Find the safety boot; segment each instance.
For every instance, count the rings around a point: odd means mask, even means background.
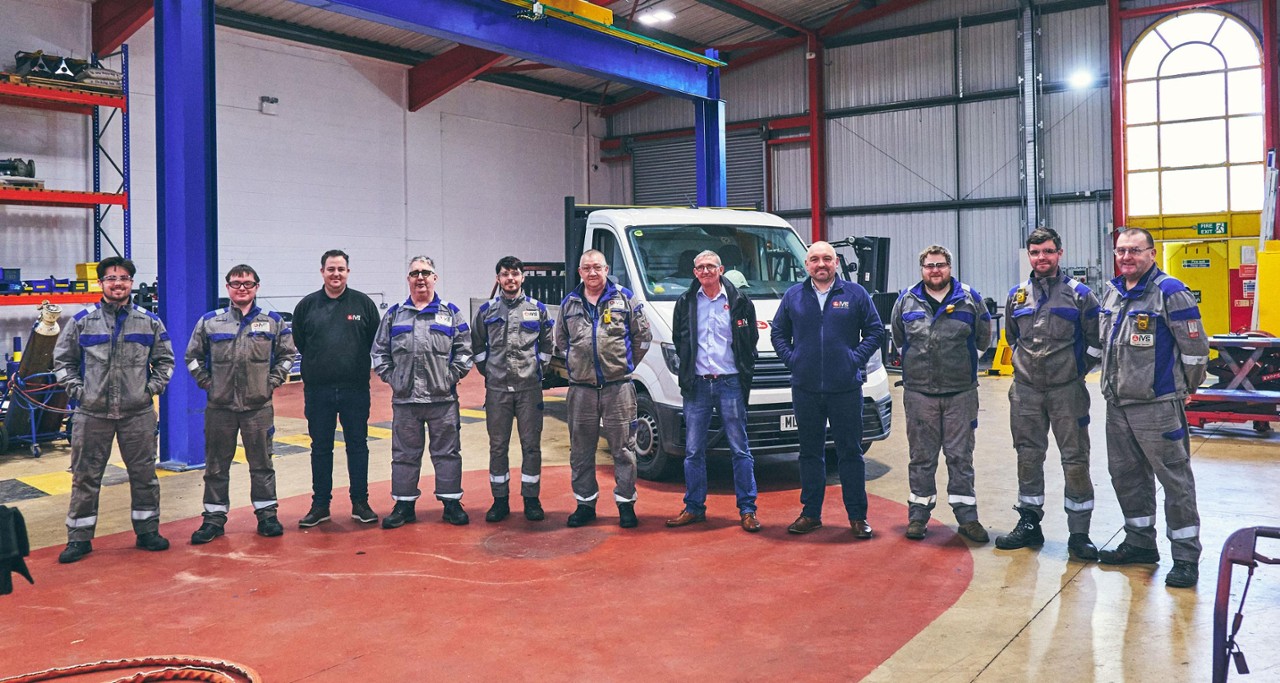
[[[385,517],[382,521],[382,528],[387,529],[398,528],[407,523],[411,523],[416,522],[415,505],[415,501],[396,501],[392,512]]]
[[[575,510],[567,519],[566,525],[569,527],[581,527],[593,521],[596,517],[596,513],[594,507],[580,503]]]
[[[639,524],[634,508],[634,502],[621,502],[617,504],[619,512],[619,526],[622,528],[635,528]]]
[[[92,551],[91,541],[69,541],[65,549],[59,555],[58,562],[64,564],[72,563],[80,560]]]
[[[541,521],[545,519],[545,513],[541,505],[539,498],[535,496],[524,496],[524,515],[527,520],[532,521]]]
[[[1114,550],[1103,550],[1099,552],[1099,559],[1103,564],[1116,565],[1139,564],[1157,564],[1160,558],[1158,550],[1154,548],[1143,548],[1132,545],[1122,541]]]
[[[209,522],[205,522],[191,535],[191,544],[196,545],[206,544],[225,533],[223,527]]]
[[[1068,545],[1069,555],[1080,561],[1094,561],[1098,560],[1098,550],[1086,533],[1072,533],[1069,537]]]
[[[298,525],[301,528],[309,528],[331,519],[329,506],[319,506],[313,504],[309,511],[304,517],[299,520]]]
[[[264,517],[258,520],[257,527],[257,534],[264,537],[277,537],[283,535],[284,531],[283,527],[276,516],[272,516]]]
[[[510,514],[509,499],[506,495],[501,497],[495,497],[492,505],[485,515],[485,521],[490,523],[501,522]]]
[[[1043,545],[1045,540],[1041,529],[1039,515],[1032,509],[1014,507],[1020,516],[1020,520],[1010,533],[996,536],[995,543],[996,548],[1004,550],[1010,550]]]
[[[442,519],[452,525],[465,525],[469,524],[469,516],[465,511],[460,501],[452,499],[443,499],[442,501],[444,508]]]
[[[1179,561],[1175,560],[1173,568],[1167,573],[1165,582],[1168,587],[1185,588],[1194,586],[1198,581],[1198,567],[1196,563],[1188,561]]]
[[[137,535],[136,544],[136,548],[152,551],[162,551],[167,550],[170,546],[169,541],[162,536],[157,532],[148,532]]]

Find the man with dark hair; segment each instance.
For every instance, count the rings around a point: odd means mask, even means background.
[[[307,295],[295,307],[292,323],[294,341],[301,356],[305,412],[311,444],[311,462],[313,489],[311,509],[298,523],[301,528],[311,527],[330,519],[330,504],[332,496],[333,451],[336,426],[340,419],[346,450],[353,520],[363,523],[376,524],[378,517],[368,504],[368,423],[370,412],[370,351],[379,320],[378,308],[369,297],[347,286],[350,271],[348,254],[340,250],[329,250],[321,256],[322,289]]]
[[[186,366],[208,397],[205,413],[206,460],[203,523],[191,536],[191,544],[203,544],[223,535],[229,507],[229,478],[239,433],[250,469],[250,496],[258,522],[257,533],[268,538],[283,535],[283,528],[277,518],[277,499],[269,436],[274,420],[272,393],[287,380],[296,354],[291,328],[276,311],[265,312],[255,303],[260,281],[255,269],[243,264],[232,267],[225,277],[229,308],[208,312],[197,322],[185,354]]]
[[[958,533],[976,543],[987,543],[990,539],[977,514],[973,454],[978,417],[978,356],[990,345],[991,317],[978,292],[952,276],[952,253],[941,245],[931,245],[920,252],[921,282],[901,293],[891,313],[891,328],[895,345],[902,350],[903,404],[906,418],[909,455],[908,539],[919,540],[927,534],[927,524],[937,500],[936,475],[940,450],[945,453],[948,472],[948,498],[958,524]]]
[[[1199,522],[1184,401],[1206,377],[1209,346],[1194,294],[1181,282],[1156,268],[1154,242],[1149,231],[1131,228],[1119,233],[1114,248],[1117,276],[1105,286],[1101,315],[1102,392],[1107,402],[1106,429],[1110,477],[1125,519],[1125,539],[1114,549],[1099,552],[1102,564],[1154,564],[1159,562],[1155,531],[1156,479],[1164,489],[1166,524],[1175,564],[1165,577],[1166,586],[1187,588],[1197,584],[1200,553]]]
[[[755,308],[749,298],[726,279],[720,255],[708,249],[695,256],[694,280],[676,302],[673,319],[674,346],[679,362],[678,378],[685,407],[686,456],[684,463],[686,490],[684,509],[674,518],[667,520],[667,527],[680,527],[706,520],[707,475],[706,452],[711,430],[712,414],[719,414],[731,453],[734,485],[741,526],[747,532],[757,532],[762,528],[757,518],[757,491],[753,458],[749,448],[746,429],[747,407],[756,358],[757,329]]]
[[[523,262],[513,256],[505,256],[495,266],[498,295],[478,308],[471,327],[472,345],[477,369],[486,378],[485,414],[490,446],[490,484],[494,502],[485,517],[487,522],[500,522],[510,514],[509,491],[510,467],[508,454],[513,420],[517,423],[522,452],[521,489],[526,520],[539,521],[546,517],[540,503],[541,441],[543,417],[542,381],[545,363],[549,362],[553,344],[553,322],[544,303],[522,293],[524,277]]]
[[[1026,238],[1026,250],[1032,273],[1027,281],[1011,289],[1005,306],[1006,336],[1013,353],[1014,381],[1010,389],[1010,427],[1017,456],[1019,488],[1016,509],[1021,519],[1010,533],[996,537],[995,547],[1006,550],[1041,546],[1045,540],[1039,524],[1044,516],[1045,491],[1044,470],[1050,427],[1058,444],[1064,476],[1064,502],[1069,532],[1068,549],[1070,556],[1083,561],[1097,560],[1097,549],[1088,536],[1094,501],[1089,462],[1090,442],[1088,431],[1090,399],[1083,377],[1099,362],[1101,351],[1098,336],[1098,302],[1090,288],[1062,273],[1058,265],[1063,253],[1059,235],[1050,228],[1037,228]]]
[[[435,474],[435,497],[443,503],[443,521],[455,525],[468,525],[469,517],[462,505],[462,462],[460,450],[460,418],[457,385],[473,366],[469,326],[456,305],[441,298],[435,290],[439,277],[432,259],[424,255],[410,258],[407,280],[411,294],[404,302],[391,307],[380,321],[371,355],[376,374],[392,388],[393,427],[392,446],[392,495],[395,509],[382,520],[383,529],[396,528],[417,521],[415,507],[420,494],[419,484],[425,442],[424,425],[430,437],[430,455]]]
[[[169,334],[157,315],[129,303],[136,268],[130,260],[109,256],[97,265],[102,294],[101,302],[76,314],[62,331],[54,352],[54,374],[72,400],[78,402],[71,428],[72,491],[67,522],[69,543],[59,556],[59,563],[77,562],[90,552],[96,524],[100,486],[115,438],[130,477],[132,527],[137,535],[136,547],[151,551],[165,551],[170,543],[159,534],[159,482],[154,470],[157,450],[154,397],[163,392],[171,378],[174,361]]]

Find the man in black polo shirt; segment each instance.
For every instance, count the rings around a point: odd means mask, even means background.
[[[348,287],[349,256],[341,250],[329,250],[322,257],[323,288],[304,297],[295,307],[293,322],[294,340],[302,358],[305,410],[312,447],[311,455],[313,499],[310,511],[298,522],[301,528],[311,527],[330,519],[334,438],[337,422],[341,421],[347,457],[353,520],[373,524],[379,519],[368,503],[368,461],[367,428],[370,412],[370,351],[380,318],[377,307],[367,295]]]

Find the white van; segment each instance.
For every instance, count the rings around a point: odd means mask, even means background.
[[[566,198],[566,291],[577,284],[576,264],[581,253],[591,247],[604,253],[613,279],[643,302],[654,335],[651,349],[633,373],[638,399],[637,459],[640,477],[658,480],[674,472],[684,456],[684,424],[672,330],[675,301],[693,282],[693,259],[706,248],[719,253],[728,278],[747,294],[755,305],[760,332],[759,353],[749,401],[748,436],[753,455],[798,454],[799,444],[790,389],[790,373],[772,349],[769,327],[785,290],[807,277],[804,264],[807,247],[786,220],[765,212],[715,208],[623,208],[575,205],[572,198]],[[864,388],[863,448],[890,435],[891,404],[887,374],[878,351],[869,363]],[[721,435],[712,434],[708,455],[729,455],[728,446]],[[711,429],[719,429],[719,419],[714,418]]]

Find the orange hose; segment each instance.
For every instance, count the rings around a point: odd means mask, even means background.
[[[137,673],[110,681],[110,683],[142,683],[177,680],[190,681],[203,681],[207,683],[261,683],[262,679],[253,669],[240,664],[224,660],[186,655],[164,655],[110,660],[49,669],[0,679],[0,683],[37,683],[98,672],[156,666],[165,668]]]

